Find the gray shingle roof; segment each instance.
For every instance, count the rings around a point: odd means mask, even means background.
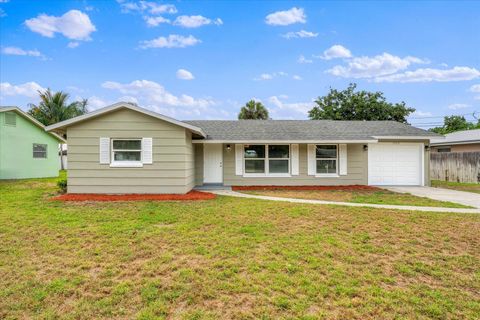
[[[431,141],[431,145],[440,145],[453,144],[476,143],[480,142],[480,129],[476,129],[472,130],[460,131],[448,134],[445,135],[445,139],[434,139]]]
[[[207,135],[207,140],[237,141],[277,141],[324,140],[372,140],[374,136],[418,136],[427,138],[440,137],[437,134],[401,123],[390,121],[344,121],[322,120],[245,120],[233,121],[211,120],[197,120],[184,122],[202,128]]]

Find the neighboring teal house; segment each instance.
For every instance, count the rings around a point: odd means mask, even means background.
[[[60,167],[59,150],[59,143],[66,143],[60,136],[45,131],[43,125],[35,119],[17,107],[0,107],[0,179],[17,179],[47,177],[54,177],[58,175]]]

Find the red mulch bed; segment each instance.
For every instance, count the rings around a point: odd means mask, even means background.
[[[63,201],[169,201],[198,200],[209,200],[213,199],[217,196],[211,193],[195,191],[191,191],[186,194],[66,194],[54,197],[50,200]]]
[[[362,185],[344,185],[342,186],[232,186],[232,190],[236,191],[261,190],[348,190],[366,190],[377,191],[382,189],[370,186]]]

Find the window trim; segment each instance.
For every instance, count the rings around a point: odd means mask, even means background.
[[[12,127],[16,127],[17,123],[17,116],[16,112],[12,111],[8,111],[4,113],[4,123],[2,123],[6,126]],[[14,122],[16,123],[12,124],[7,122],[7,114],[8,116],[13,115],[14,117]]]
[[[280,178],[283,177],[291,177],[291,144],[279,143],[268,144],[256,143],[249,144],[242,144],[242,157],[244,169],[243,172],[243,177],[253,178],[268,177]],[[265,158],[245,158],[245,145],[261,145],[265,147]],[[269,158],[269,152],[268,147],[271,145],[277,145],[288,146],[289,158]],[[245,161],[250,160],[265,160],[265,173],[247,173],[246,168]],[[269,162],[271,160],[284,160],[288,161],[288,173],[270,173],[270,169]]]
[[[35,159],[48,159],[48,144],[38,143],[32,143],[32,158]],[[45,146],[45,157],[35,157],[35,153],[34,149],[36,145],[43,146]]]
[[[340,177],[339,172],[339,144],[332,144],[325,143],[323,144],[315,144],[315,177],[322,178]],[[332,145],[336,146],[336,158],[317,158],[316,150],[317,146],[325,146],[327,145]],[[318,173],[317,170],[317,161],[319,160],[335,160],[336,164],[336,172],[334,173]]]
[[[437,147],[437,153],[447,153],[451,152],[451,146],[445,146],[440,147]],[[444,150],[449,150],[447,151]],[[441,150],[443,151],[440,151]]]
[[[121,167],[132,168],[143,167],[143,147],[142,138],[110,138],[110,167]],[[140,152],[140,160],[138,161],[115,161],[114,158],[115,152],[123,152],[127,152],[131,151]],[[128,141],[137,140],[135,141],[140,141],[140,148],[139,150],[135,149],[136,150],[128,149],[114,149],[113,145],[114,141],[118,141],[119,140]]]

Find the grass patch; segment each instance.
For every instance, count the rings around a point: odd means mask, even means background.
[[[196,202],[136,202],[60,203],[47,200],[57,191],[55,178],[0,182],[0,319],[32,318],[81,319],[254,319],[407,319],[477,319],[480,312],[480,215],[415,212],[284,203],[228,197]]]
[[[415,196],[407,193],[398,193],[383,189],[378,190],[264,190],[240,191],[243,193],[258,195],[301,199],[320,200],[358,203],[396,205],[423,206],[457,208],[473,208],[464,205],[451,202],[441,201],[428,198]]]
[[[461,191],[471,192],[476,193],[480,193],[480,184],[470,183],[466,183],[452,182],[436,180],[432,180],[431,183],[432,187],[443,188],[451,189]]]

